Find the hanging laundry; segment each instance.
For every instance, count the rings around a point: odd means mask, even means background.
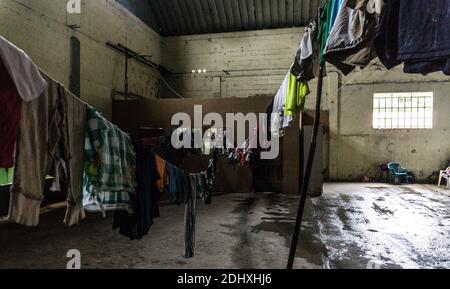
[[[67,203],[67,209],[64,221],[65,225],[70,227],[79,223],[85,218],[85,214],[83,206],[83,172],[84,150],[85,139],[86,119],[88,105],[64,88],[62,95],[67,105],[65,112],[65,121],[59,121],[59,128],[50,131],[65,132],[65,134],[56,135],[50,138],[55,139],[60,138],[60,153],[55,154],[56,163],[54,170],[57,172],[54,176],[54,187],[59,188],[57,191],[61,191],[61,183],[63,183],[68,192]],[[64,154],[64,158],[56,157]]]
[[[213,150],[213,156],[209,161],[208,170],[207,168],[206,175],[206,182],[209,190],[212,191],[214,187],[217,173],[217,168],[218,158],[220,151],[219,149],[215,148]]]
[[[202,173],[196,175],[197,179],[198,179],[197,184],[198,182],[198,192],[197,194],[199,198],[205,202],[205,204],[211,204],[211,192],[209,187],[207,184],[207,179],[206,172],[200,172]]]
[[[289,80],[292,73],[288,73],[284,79],[274,99],[272,115],[271,116],[271,128],[270,128],[272,136],[277,137],[282,137],[284,133],[284,128],[288,127],[293,120],[293,116],[286,116],[285,113],[286,98],[288,90]]]
[[[187,203],[190,192],[191,187],[190,183],[190,179],[187,173],[180,169],[178,169],[177,186],[177,190],[175,203],[179,205]]]
[[[192,258],[195,253],[195,236],[196,218],[197,198],[202,199],[207,205],[212,203],[212,192],[217,172],[217,163],[219,150],[213,148],[213,157],[210,159],[207,171],[196,174],[184,174],[185,180],[182,188],[183,196],[185,196],[186,203],[185,212],[185,234],[184,257],[187,258]]]
[[[70,107],[74,104],[68,100],[73,96],[59,83],[43,73],[42,74],[48,86],[45,92],[38,98],[30,102],[23,102],[22,117],[20,121],[20,134],[16,151],[14,176],[11,191],[10,205],[8,217],[10,221],[29,226],[38,226],[40,207],[42,202],[46,176],[61,176],[63,182],[68,185],[69,199],[73,196],[81,193],[81,183],[76,181],[81,178],[82,171],[75,170],[77,161],[75,150],[72,154],[71,148],[83,147],[84,139],[75,137],[84,134],[84,127],[81,132],[75,130],[80,129],[80,122],[84,122],[84,116],[71,117],[69,112],[73,110],[83,110],[79,108]],[[61,172],[56,171],[64,167],[67,169]],[[63,162],[65,166],[57,166]],[[74,120],[69,123],[68,118]]]
[[[47,87],[47,83],[41,75],[37,67],[25,52],[1,36],[0,37],[0,168],[11,168],[14,164],[13,157],[14,151],[19,134],[19,125],[21,117],[22,105],[22,101],[29,102],[37,98],[44,92]]]
[[[0,186],[9,185],[12,183],[13,177],[13,169],[1,169],[0,167]]]
[[[179,173],[179,169],[175,166],[169,163],[167,163],[167,169],[169,177],[169,182],[168,191],[170,195],[171,201],[176,204],[180,204],[180,199],[181,199],[179,195],[181,188],[179,188],[180,182],[179,178],[180,174]]]
[[[38,68],[26,53],[4,38],[0,35],[0,58],[3,62],[6,69],[9,73],[10,77],[15,85],[18,93],[25,102],[29,102],[39,97],[47,89],[47,84],[44,78],[41,74]]]
[[[165,191],[170,181],[167,166],[167,161],[158,156],[155,157],[157,171],[158,173],[158,178],[157,182],[158,188],[161,192]]]
[[[268,141],[272,140],[272,122],[274,102],[275,100],[273,99],[270,103],[266,111],[267,118],[266,118],[264,123],[261,124],[261,126],[264,131],[265,135],[267,135],[267,139]]]
[[[132,146],[130,137],[120,130],[117,126],[113,125],[92,108],[89,108],[87,112],[87,119],[85,151],[84,170],[85,174],[84,179],[84,196],[83,205],[86,210],[95,212],[99,211],[105,215],[106,211],[125,210],[131,214],[133,206],[131,202],[130,194],[135,194],[136,184],[135,176],[136,159],[136,155]]]
[[[296,76],[298,80],[308,81],[318,77],[320,65],[318,56],[319,54],[319,44],[317,40],[318,35],[318,25],[316,20],[314,20],[306,27],[304,36],[303,37],[300,46],[296,55],[294,63],[291,68],[291,73]]]
[[[0,168],[10,168],[14,166],[14,160],[13,156],[17,140],[19,136],[19,129],[22,107],[22,100],[3,62],[0,59]]]
[[[276,137],[282,137],[284,134],[284,129],[290,126],[294,119],[295,115],[304,109],[306,97],[310,92],[309,86],[307,82],[303,80],[298,80],[296,76],[289,72],[286,76],[278,92],[275,97],[273,105],[273,111],[271,115],[271,134]]]
[[[1,169],[0,167],[0,186],[2,186],[8,184],[8,171],[5,169]]]
[[[335,0],[332,5],[331,11],[330,26],[330,27],[334,27],[334,25],[336,21],[336,19],[341,8],[342,4],[344,0]],[[354,1],[356,0],[352,0],[350,1]]]
[[[235,166],[246,167],[250,167],[253,160],[253,156],[254,152],[253,148],[250,148],[250,141],[246,140],[244,144],[242,144],[239,148],[231,149],[229,150],[228,157],[229,162],[232,166],[237,167]]]
[[[405,1],[395,0],[385,0],[386,4],[382,16],[379,31],[375,41],[378,56],[386,68],[390,69],[404,62],[404,73],[418,73],[426,75],[433,72],[442,71],[445,75],[450,75],[450,35],[449,31],[450,17],[450,0],[409,0]]]
[[[325,58],[324,60],[323,55],[328,39],[329,35],[333,27],[332,25],[335,21],[335,16],[332,10],[339,6],[339,0],[327,0],[324,6],[320,16],[319,23],[319,34],[318,32],[319,51],[320,65],[325,65]]]
[[[306,97],[310,92],[309,86],[307,82],[302,80],[298,80],[293,74],[289,74],[289,79],[286,99],[285,102],[285,106],[284,113],[285,117],[290,117],[294,118],[297,113],[303,111],[305,105]]]
[[[380,16],[383,4],[383,0],[344,0],[342,4],[333,27],[329,35],[327,43],[324,52],[324,59],[335,66],[345,75],[347,75],[354,70],[356,66],[365,67],[377,56],[374,43],[375,36],[378,29]]]
[[[127,237],[131,240],[139,240],[146,236],[154,223],[154,219],[160,216],[158,205],[160,198],[160,192],[156,186],[157,174],[155,160],[155,156],[151,151],[150,147],[140,142],[135,143],[136,153],[136,158],[137,162],[136,166],[137,182],[136,195],[131,194],[133,209],[133,214],[130,215],[127,211],[116,211],[114,215],[113,228],[114,230],[119,229],[120,234]]]
[[[191,186],[190,193],[187,198],[187,202],[185,210],[185,233],[184,258],[192,258],[195,253],[196,241],[195,243],[196,223],[197,197],[197,187],[198,189],[197,179],[194,174],[189,174],[189,182]]]

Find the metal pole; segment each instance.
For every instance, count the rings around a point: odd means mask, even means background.
[[[320,124],[321,108],[322,91],[323,81],[323,76],[324,66],[321,64],[318,82],[316,104],[315,112],[315,116],[312,139],[310,147],[309,154],[304,177],[303,182],[301,186],[301,192],[299,205],[297,214],[296,223],[294,229],[288,262],[287,269],[293,269],[296,252],[301,226],[303,220],[303,216],[309,184],[314,160],[317,142],[317,138]],[[303,176],[301,175],[299,177],[299,181],[302,180]],[[300,160],[302,159],[300,156]]]
[[[125,67],[125,88],[124,86],[125,94],[125,100],[128,100],[129,88],[128,68],[129,56],[128,50],[126,50]]]

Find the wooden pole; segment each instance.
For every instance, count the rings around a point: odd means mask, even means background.
[[[292,240],[288,262],[287,269],[293,269],[294,262],[295,258],[300,231],[303,219],[303,215],[306,201],[312,169],[313,164],[316,150],[317,142],[317,138],[320,124],[321,110],[321,106],[323,83],[324,65],[321,65],[319,74],[317,92],[315,114],[313,133],[308,157],[307,164],[305,170],[304,179],[303,177],[301,168],[299,171],[299,181],[303,179],[303,182],[299,186],[300,196],[300,200]],[[302,158],[300,155],[299,167],[302,168]],[[302,144],[299,145],[300,149],[303,144]]]

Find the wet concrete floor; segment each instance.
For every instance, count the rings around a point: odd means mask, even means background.
[[[254,195],[250,194],[234,194],[215,196],[212,206],[199,205],[197,220],[197,252],[193,259],[182,258],[184,229],[184,209],[176,206],[166,205],[161,207],[161,218],[157,219],[149,235],[141,241],[130,241],[111,229],[112,218],[103,218],[97,214],[89,214],[86,221],[74,228],[65,228],[62,224],[64,211],[60,210],[42,215],[39,228],[27,228],[11,224],[0,225],[0,268],[65,268],[67,261],[66,254],[69,249],[77,249],[81,252],[82,268],[178,268],[182,269],[201,268],[266,268],[283,269],[286,264],[298,200],[297,196],[267,193]],[[324,197],[307,200],[305,220],[297,253],[295,268],[366,268],[368,263],[387,268],[450,268],[450,191],[426,185],[392,186],[381,184],[326,184]]]

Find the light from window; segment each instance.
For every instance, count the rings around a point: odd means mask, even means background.
[[[374,94],[373,119],[373,129],[433,129],[433,92],[410,92],[408,93],[380,93]]]

